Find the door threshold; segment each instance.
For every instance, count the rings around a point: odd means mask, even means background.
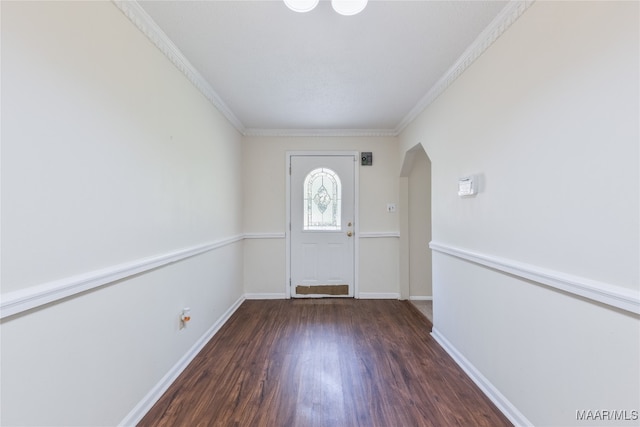
[[[349,285],[345,284],[340,285],[313,285],[309,286],[301,285],[297,285],[295,288],[295,294],[298,296],[327,296],[349,296]]]

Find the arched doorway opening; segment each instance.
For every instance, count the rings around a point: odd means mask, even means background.
[[[421,143],[406,152],[401,174],[405,185],[403,205],[407,214],[403,217],[404,222],[405,238],[403,242],[404,249],[403,253],[406,285],[402,296],[410,300],[433,322],[432,262],[431,251],[428,245],[432,238],[431,229],[431,161]]]

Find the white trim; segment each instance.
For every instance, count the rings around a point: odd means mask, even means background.
[[[433,300],[433,296],[411,296],[410,295],[409,300],[414,301],[431,301]]]
[[[533,4],[534,0],[511,0],[448,70],[431,88],[394,129],[247,129],[228,107],[211,86],[139,4],[134,0],[111,0],[125,15],[195,86],[230,122],[243,136],[288,136],[307,137],[311,136],[334,137],[374,137],[397,136],[425,109],[442,93],[497,39]]]
[[[244,235],[244,239],[284,239],[286,238],[286,234],[284,233],[245,233]]]
[[[398,293],[370,293],[363,292],[359,293],[359,298],[362,299],[386,299],[399,300],[400,298],[400,294]]]
[[[640,315],[640,292],[613,284],[605,283],[544,268],[504,258],[478,253],[436,242],[432,242],[428,245],[432,250],[523,278],[557,289]]]
[[[0,295],[0,319],[20,313],[67,297],[112,283],[119,280],[198,255],[235,243],[243,239],[243,235],[237,235],[232,237],[160,255],[137,260],[61,279]]]
[[[255,137],[395,137],[399,133],[394,129],[259,129],[251,128],[244,131],[244,136]]]
[[[361,232],[359,235],[360,238],[398,238],[400,237],[400,233],[398,232]]]
[[[364,231],[360,233],[360,239],[375,239],[391,237],[400,237],[400,233],[397,231]],[[245,233],[244,236],[245,239],[285,239],[288,235],[285,233]]]
[[[501,392],[467,359],[461,354],[434,326],[431,333],[432,336],[464,371],[481,390],[514,425],[519,426],[534,426]]]
[[[116,7],[118,7],[124,14],[192,83],[227,119],[240,133],[244,134],[245,127],[214,90],[209,83],[189,61],[165,33],[140,5],[136,0],[112,0]]]
[[[403,119],[395,129],[396,136],[398,135],[423,111],[441,94],[484,52],[534,3],[534,0],[510,0],[509,2],[448,70],[430,89]]]
[[[244,295],[247,300],[274,300],[287,299],[285,293],[248,293]]]
[[[285,182],[285,237],[286,240],[285,245],[285,299],[291,299],[291,252],[290,248],[291,236],[291,219],[290,208],[291,204],[290,200],[291,176],[291,157],[292,153],[286,151],[285,156],[285,173],[286,177]]]
[[[287,299],[291,298],[291,264],[290,260],[291,256],[291,233],[290,229],[291,217],[290,191],[291,185],[291,158],[294,156],[354,156],[354,234],[359,237],[359,169],[356,165],[360,155],[358,151],[287,151],[285,154],[285,167],[286,181],[285,208],[286,262],[285,295]],[[359,239],[354,239],[354,277],[353,292],[354,298],[359,298]]]
[[[178,361],[150,391],[146,395],[120,423],[119,426],[133,426],[140,422],[141,420],[189,364],[229,319],[245,300],[243,295],[208,329],[205,333]]]

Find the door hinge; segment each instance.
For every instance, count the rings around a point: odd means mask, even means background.
[[[293,174],[292,173],[292,167],[290,163],[289,168],[289,175]]]
[[[292,284],[292,281],[290,277],[289,281],[289,285],[291,288]]]

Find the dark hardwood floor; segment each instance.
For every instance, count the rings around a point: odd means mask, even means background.
[[[430,336],[431,323],[407,301],[338,299],[303,299],[294,300],[245,301],[241,306],[143,419],[139,426],[299,426],[303,427],[326,426],[400,427],[405,426],[511,426],[509,422]]]

